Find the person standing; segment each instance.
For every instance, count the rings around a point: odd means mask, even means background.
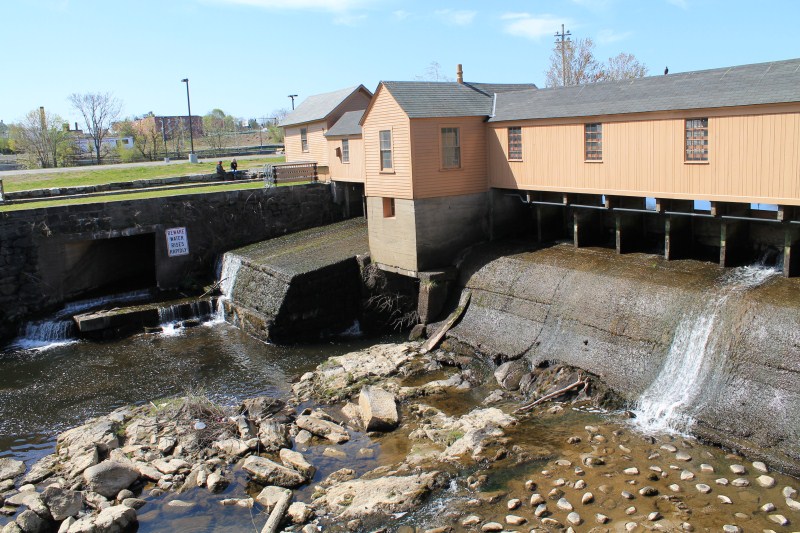
[[[233,158],[230,164],[230,167],[233,174],[234,180],[237,176],[237,172],[238,164],[235,158]]]

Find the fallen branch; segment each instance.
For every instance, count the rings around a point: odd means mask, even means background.
[[[563,394],[578,387],[583,386],[585,391],[588,386],[589,381],[587,377],[583,379],[580,379],[574,383],[564,388],[544,396],[528,404],[522,406],[515,410],[515,413],[526,412],[532,409],[537,405]]]
[[[213,283],[211,287],[205,292],[199,298],[203,298],[219,289],[221,286],[222,282],[226,280],[228,278],[223,278]]]
[[[454,325],[461,317],[470,301],[471,295],[471,291],[467,289],[462,294],[457,308],[452,312],[447,321],[443,324],[435,335],[426,341],[422,347],[421,352],[423,354],[427,353],[436,347],[444,336]]]
[[[261,533],[276,533],[283,518],[289,506],[292,495],[292,491],[287,489],[283,493],[270,514],[268,519],[261,531]]]

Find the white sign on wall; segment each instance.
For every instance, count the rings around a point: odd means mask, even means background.
[[[171,257],[180,256],[189,254],[189,248],[186,227],[180,227],[178,228],[170,228],[165,231],[168,249],[168,256]]]

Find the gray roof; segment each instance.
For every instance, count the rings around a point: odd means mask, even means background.
[[[323,120],[351,95],[360,89],[364,89],[368,94],[372,94],[362,85],[352,87],[330,92],[311,96],[305,99],[293,111],[288,114],[280,124],[282,126],[287,126]]]
[[[537,89],[536,85],[532,83],[528,84],[507,84],[466,82],[464,83],[490,95],[501,93]]]
[[[362,129],[359,123],[365,111],[365,110],[345,112],[339,119],[325,134],[325,136],[335,136],[358,135],[362,135]]]
[[[616,82],[608,82],[569,87],[514,92],[498,94],[495,115],[490,121],[499,121],[592,116],[674,110],[681,110],[795,102],[800,102],[800,59],[788,60],[650,77]]]
[[[493,100],[492,96],[461,83],[453,82],[399,81],[383,81],[383,85],[395,99],[409,118],[476,116],[488,116],[492,113]]]

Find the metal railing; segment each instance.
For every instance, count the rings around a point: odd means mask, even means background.
[[[262,171],[265,187],[269,188],[281,184],[292,183],[315,182],[318,180],[317,163],[312,162],[306,163],[265,164]]]

